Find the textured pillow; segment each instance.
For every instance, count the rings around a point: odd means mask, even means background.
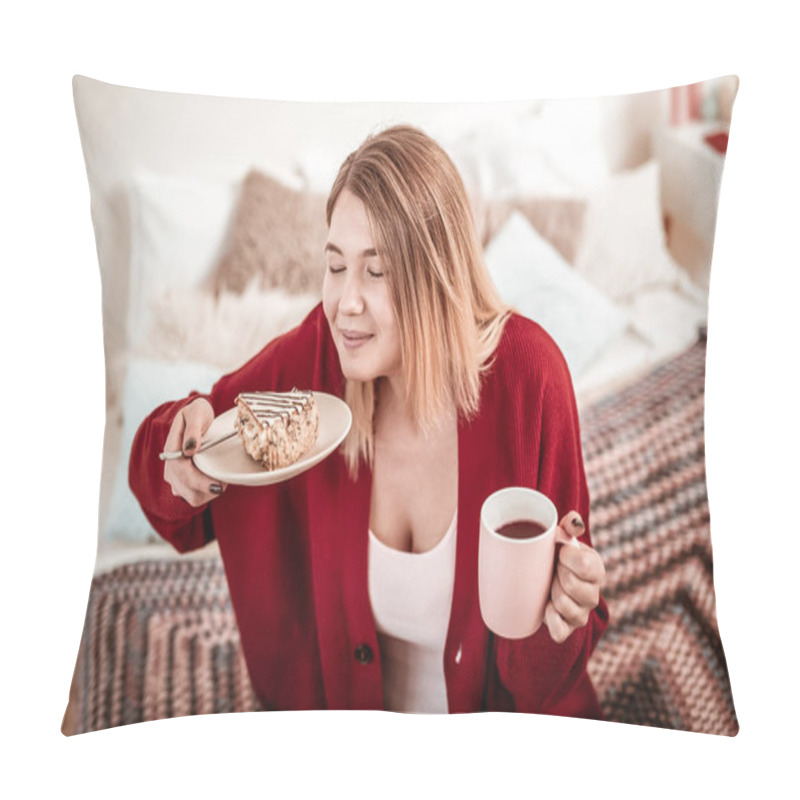
[[[237,551],[236,534],[249,524],[242,513],[218,548],[206,546],[211,528],[198,516],[186,556],[151,544],[152,531],[128,489],[128,451],[139,421],[159,404],[209,387],[219,374],[236,368],[278,335],[296,326],[318,302],[322,277],[326,194],[343,158],[370,133],[403,121],[418,126],[439,141],[457,165],[469,193],[488,269],[502,296],[552,334],[574,377],[598,370],[615,388],[595,405],[579,408],[594,543],[608,570],[609,627],[593,649],[574,648],[597,693],[597,704],[606,720],[729,735],[739,730],[715,615],[703,434],[705,294],[693,287],[684,263],[669,250],[663,222],[656,137],[682,141],[689,132],[670,127],[669,90],[621,97],[483,104],[288,103],[150,92],[75,77],[74,98],[91,197],[103,291],[108,401],[102,508],[98,553],[65,732],[73,733],[174,716],[267,708],[274,689],[250,664],[286,641],[321,650],[352,635],[336,656],[279,664],[271,678],[286,698],[316,668],[354,674],[349,702],[368,685],[359,679],[381,655],[363,644],[368,631],[322,625],[345,618],[338,604],[354,596],[336,586],[334,603],[309,603],[268,630],[244,625],[270,604],[234,608],[228,577],[257,565],[262,546]],[[276,517],[274,545],[294,561],[268,588],[276,593],[314,579],[334,553],[325,550],[311,568],[295,529],[305,521],[295,515]],[[497,668],[527,700],[529,659],[528,644],[498,643]],[[694,206],[678,221],[689,229],[714,218],[716,194],[696,194],[692,170],[669,178],[696,199],[704,219],[695,220]],[[237,514],[259,497],[296,502],[281,489],[232,486],[227,497]],[[451,661],[471,680],[488,664],[486,647],[463,645]],[[557,647],[541,630],[542,676],[576,640]],[[154,448],[152,462],[133,470],[164,490]],[[736,93],[735,77],[704,83],[706,93]],[[312,707],[335,705],[320,687]],[[724,159],[723,154],[703,143],[702,157]],[[332,460],[308,473],[321,481]],[[477,605],[469,611],[483,637]],[[478,531],[459,529],[460,544]],[[342,506],[343,519],[352,519],[352,506]],[[170,516],[158,528],[170,531]]]
[[[254,280],[261,288],[281,287],[292,293],[320,293],[324,271],[323,251],[327,229],[324,196],[296,191],[257,171],[251,171],[244,180],[227,250],[211,279],[211,286],[216,293],[224,290],[241,292]]]
[[[243,363],[274,337],[298,324],[320,299],[314,294],[292,294],[282,289],[260,290],[254,282],[242,293],[223,291],[217,295],[195,288],[164,292],[153,304],[152,323],[145,340],[144,351],[149,357],[167,360],[189,360],[213,364],[224,370],[230,370]]]
[[[601,350],[624,330],[627,324],[626,316],[597,289],[580,276],[543,237],[539,235],[519,211],[514,211],[509,220],[487,249],[486,264],[504,300],[541,325],[554,339],[564,354],[574,379],[581,375]]]

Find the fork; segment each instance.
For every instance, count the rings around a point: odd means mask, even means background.
[[[202,452],[235,436],[238,432],[235,430],[224,435],[203,443],[192,455]],[[192,456],[185,456],[182,450],[176,451],[164,451],[159,454],[160,460],[171,460],[184,457],[188,458]]]

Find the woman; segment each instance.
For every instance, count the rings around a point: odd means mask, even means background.
[[[556,345],[540,327],[502,304],[484,266],[463,182],[445,152],[422,131],[399,125],[369,138],[342,165],[327,203],[328,236],[322,301],[297,328],[274,340],[239,370],[220,379],[207,398],[196,395],[158,408],[142,423],[131,452],[130,483],[153,527],[182,553],[217,538],[253,687],[265,709],[372,708],[428,712],[514,710],[600,718],[600,710],[585,667],[609,617],[599,593],[604,574],[602,561],[591,545],[587,526],[589,503],[581,455],[577,412],[567,366]],[[294,386],[343,396],[353,412],[353,426],[341,449],[314,468],[285,483],[259,488],[223,485],[198,472],[190,458],[215,415],[229,409],[240,391],[290,391]],[[529,638],[512,641],[489,635],[478,608],[477,567],[480,505],[494,490],[511,485],[536,487],[551,498],[563,516],[560,525],[583,544],[560,549],[544,626]],[[158,453],[181,449],[186,457],[160,465]]]

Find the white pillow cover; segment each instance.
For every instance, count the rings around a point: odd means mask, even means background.
[[[210,273],[221,256],[240,187],[240,181],[159,174],[141,168],[133,175],[129,191],[131,234],[130,290],[128,312],[128,342],[133,349],[140,347],[151,324],[153,299],[167,289],[199,286]]]
[[[627,317],[597,289],[581,277],[546,240],[541,237],[520,212],[515,211],[488,247],[485,255],[487,266],[503,299],[524,315],[539,323],[553,338],[563,352],[574,380],[580,375],[607,344],[623,332],[627,324]]]
[[[618,300],[631,297],[641,290],[655,286],[671,286],[677,288],[683,284],[684,274],[671,258],[666,248],[660,200],[660,173],[658,163],[651,160],[640,167],[614,175],[590,194],[584,225],[581,245],[577,254],[575,266],[579,273],[613,299]]]
[[[128,465],[133,438],[143,419],[162,403],[186,396],[192,390],[207,393],[221,374],[219,368],[201,363],[186,361],[172,362],[143,358],[130,358],[128,365],[123,394],[121,441],[112,496],[102,536],[106,541],[121,540],[136,542],[155,542],[161,540],[152,529],[128,485]]]

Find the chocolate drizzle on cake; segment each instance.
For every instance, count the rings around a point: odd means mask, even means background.
[[[241,393],[236,400],[241,401],[248,406],[252,413],[259,422],[271,425],[278,419],[284,419],[289,417],[293,411],[301,411],[313,398],[313,392],[294,389],[291,393],[264,392],[260,393]]]
[[[252,392],[239,394],[236,400],[238,410],[236,426],[247,453],[265,469],[275,469],[287,466],[298,460],[316,441],[318,430],[318,412],[313,392],[295,389],[288,393],[270,392]]]

